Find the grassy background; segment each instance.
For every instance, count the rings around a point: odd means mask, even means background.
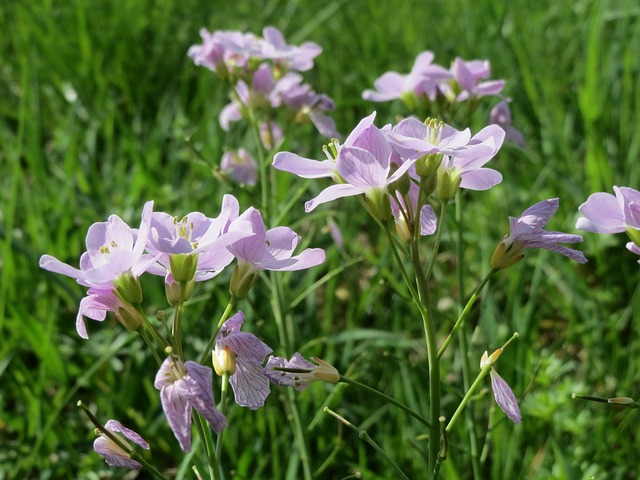
[[[214,173],[225,146],[251,145],[241,127],[223,135],[216,118],[227,100],[226,85],[185,57],[189,45],[199,42],[199,27],[260,32],[264,25],[278,26],[292,44],[313,40],[325,49],[306,79],[336,100],[338,130],[348,133],[360,118],[377,109],[379,126],[405,113],[399,103],[369,104],[359,96],[385,70],[408,71],[418,52],[430,49],[444,66],[456,57],[491,59],[493,78],[505,78],[515,124],[526,136],[525,150],[507,146],[491,164],[503,173],[505,182],[488,192],[465,196],[465,268],[470,288],[485,271],[494,246],[508,227],[507,218],[539,200],[559,196],[562,203],[549,228],[571,232],[579,206],[593,191],[610,191],[613,184],[640,188],[640,59],[634,49],[640,44],[640,9],[634,0],[555,2],[477,0],[380,2],[375,0],[230,2],[197,0],[46,1],[8,0],[0,13],[0,478],[126,478],[127,472],[109,468],[91,451],[92,429],[75,405],[79,398],[97,410],[100,419],[117,418],[153,441],[152,459],[162,468],[180,468],[189,475],[162,414],[153,384],[154,365],[138,339],[116,325],[90,325],[90,341],[79,340],[73,325],[82,290],[73,281],[39,270],[38,259],[44,252],[76,265],[88,226],[115,213],[135,225],[145,200],[156,199],[156,209],[180,214],[198,210],[216,216],[223,193],[234,191],[244,209],[251,205],[251,193],[218,181]],[[478,358],[518,329],[522,337],[502,357],[499,370],[522,399],[523,424],[515,428],[503,420],[489,397],[473,403],[478,432],[488,435],[484,472],[487,478],[637,479],[638,413],[570,400],[570,393],[639,396],[640,383],[640,298],[638,265],[620,237],[587,235],[583,247],[591,262],[584,266],[537,251],[493,282],[473,314],[472,352]],[[319,273],[285,276],[293,300],[319,276],[348,264],[345,270],[287,312],[291,345],[278,347],[278,332],[258,291],[244,306],[253,331],[283,355],[299,351],[328,359],[340,369],[425,411],[426,368],[420,321],[394,289],[395,282],[385,241],[367,225],[355,200],[328,206],[310,219],[302,216],[302,203],[323,185],[316,181],[284,220],[314,245],[328,248],[328,261]],[[301,467],[283,397],[296,398],[317,478],[344,478],[357,471],[365,478],[393,478],[388,466],[352,433],[321,412],[325,403],[368,431],[414,479],[424,477],[422,429],[414,421],[350,388],[317,384],[302,394],[274,390],[264,410],[232,409],[224,456],[238,478],[300,478]],[[188,310],[194,352],[226,302],[226,277],[201,288]],[[456,264],[445,236],[434,287],[442,333],[451,325],[459,295],[451,276]],[[444,478],[470,478],[466,437],[462,429],[454,433]],[[461,397],[456,355],[443,368],[449,387],[444,390],[443,408],[449,416]],[[303,127],[284,147],[319,159],[322,140]],[[342,256],[320,229],[326,217],[334,217],[349,241]],[[144,286],[150,314],[163,307],[161,284],[150,278]],[[278,175],[281,198],[287,197],[296,179]],[[475,131],[484,124],[490,103],[472,122]]]

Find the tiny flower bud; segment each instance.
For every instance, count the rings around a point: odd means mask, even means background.
[[[454,198],[460,187],[462,178],[449,170],[438,170],[438,180],[435,192],[437,197],[441,200],[450,200]]]
[[[415,165],[417,175],[422,179],[426,179],[432,176],[436,173],[442,162],[443,156],[442,154],[428,154],[418,159]]]
[[[493,365],[498,359],[503,352],[503,348],[499,348],[490,355],[489,356],[486,350],[481,357],[480,365],[481,370],[482,369],[489,366]]]
[[[230,293],[239,299],[245,297],[251,289],[258,277],[258,272],[252,270],[251,265],[247,263],[243,263],[239,262],[234,269],[230,283]]]
[[[131,304],[140,304],[143,299],[142,289],[138,278],[134,277],[132,273],[129,271],[120,275],[112,282],[115,287],[115,293],[123,302]]]
[[[391,218],[392,214],[389,197],[386,191],[378,189],[373,189],[366,194],[367,198],[367,203],[369,206],[372,214],[378,221],[385,222]]]
[[[505,269],[513,265],[524,258],[524,247],[511,243],[507,244],[503,238],[496,248],[491,258],[490,262],[491,268]]]
[[[196,284],[195,279],[193,279],[182,284],[175,281],[169,273],[165,279],[165,293],[169,304],[174,307],[188,300],[192,294]]]

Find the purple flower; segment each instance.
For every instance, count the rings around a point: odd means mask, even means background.
[[[304,358],[300,353],[296,352],[289,361],[281,357],[270,356],[264,371],[265,375],[275,384],[279,386],[289,386],[299,390],[303,390],[307,388],[311,382],[318,381],[325,381],[333,383],[340,381],[340,375],[336,368],[328,363],[316,357],[311,358],[318,364],[315,365]]]
[[[328,159],[321,161],[304,158],[290,152],[279,152],[274,156],[273,167],[277,169],[295,174],[303,178],[318,178],[331,177],[338,179],[338,175],[335,156],[330,153],[328,148],[324,150]],[[341,146],[337,140],[331,143],[336,156],[341,148],[349,146],[359,146],[358,140],[365,130],[372,125],[377,112],[375,112],[361,120]]]
[[[505,132],[505,139],[517,145],[522,148],[526,145],[522,133],[512,126],[510,110],[509,109],[508,103],[511,99],[507,99],[501,101],[493,107],[490,113],[490,124],[495,124],[501,127]]]
[[[280,146],[284,138],[284,135],[282,129],[278,123],[274,121],[268,122],[262,122],[260,125],[260,134],[261,142],[265,148],[265,149],[269,150],[274,149]]]
[[[618,233],[630,230],[640,230],[640,192],[631,188],[614,186],[615,197],[611,194],[600,192],[590,195],[586,202],[579,207],[579,211],[584,217],[579,218],[575,228],[596,233]]]
[[[243,312],[238,312],[224,323],[216,337],[215,348],[212,355],[214,368],[217,374],[230,373],[229,378],[237,404],[254,410],[263,406],[270,390],[268,378],[264,374],[262,365],[266,356],[273,351],[253,334],[240,331],[245,318]]]
[[[437,224],[437,220],[436,215],[431,205],[423,205],[418,216],[418,203],[419,187],[411,181],[408,193],[404,196],[398,191],[395,192],[395,196],[391,196],[391,208],[397,231],[401,238],[406,241],[410,241],[413,237],[414,226],[417,220],[420,226],[420,234],[423,236],[431,235],[436,232]]]
[[[152,212],[153,202],[146,202],[143,211],[140,230],[131,229],[118,215],[111,215],[107,222],[95,223],[89,228],[86,239],[87,251],[80,257],[80,269],[76,269],[48,255],[43,255],[40,260],[40,268],[75,278],[79,284],[89,287],[88,295],[81,301],[76,323],[78,334],[83,338],[88,338],[83,316],[99,321],[103,321],[108,311],[114,312],[118,320],[128,329],[135,330],[140,326],[143,320],[136,307],[142,300],[142,293],[138,280],[140,275],[151,268],[158,256],[143,253],[148,236]]]
[[[453,75],[461,90],[455,98],[456,101],[461,102],[474,97],[479,97],[499,94],[505,86],[505,80],[499,80],[482,82],[481,80],[488,78],[490,74],[490,65],[488,60],[479,60],[465,61],[459,58],[456,58],[451,69]]]
[[[240,148],[236,151],[226,151],[223,155],[221,161],[221,170],[230,175],[233,180],[241,184],[244,184],[252,186],[256,184],[257,178],[257,171],[258,165],[256,161],[247,150],[243,148]]]
[[[482,167],[493,158],[501,147],[504,140],[505,131],[496,125],[491,125],[484,128],[471,138],[465,148],[453,155],[445,155],[438,171],[439,179],[438,189],[447,184],[442,180],[445,174],[453,184],[462,188],[473,190],[486,190],[494,186],[502,181],[502,175],[495,170]],[[453,190],[454,195],[457,188]]]
[[[375,90],[365,90],[362,95],[363,99],[378,102],[388,101],[401,98],[406,95],[426,96],[433,101],[436,96],[439,83],[452,77],[452,74],[442,67],[438,65],[432,64],[434,54],[429,51],[424,51],[418,55],[410,73],[405,75],[393,71],[387,72],[377,79],[374,83]]]
[[[182,362],[168,357],[161,366],[156,376],[154,384],[155,388],[160,390],[161,402],[170,427],[184,452],[189,452],[191,448],[191,416],[193,407],[210,423],[217,434],[226,426],[226,418],[217,410],[212,390],[212,369],[192,361]]]
[[[582,236],[558,232],[548,232],[543,229],[553,214],[557,211],[560,201],[556,198],[540,202],[525,210],[519,218],[510,217],[510,234],[502,239],[492,256],[491,263],[492,268],[507,268],[523,258],[525,250],[531,248],[542,248],[556,252],[582,263],[588,262],[582,252],[558,244],[561,243],[577,243],[582,241]]]
[[[385,135],[375,125],[370,125],[358,136],[358,146],[344,146],[340,149],[336,162],[336,169],[341,179],[345,182],[327,187],[316,197],[305,204],[305,210],[310,213],[316,206],[339,198],[364,194],[375,206],[386,194],[388,185],[394,182],[404,175],[414,162],[406,161],[391,175],[391,162],[393,151]],[[384,212],[378,212],[382,218]]]
[[[264,40],[261,45],[262,47],[258,57],[275,61],[279,65],[283,64],[288,68],[292,70],[303,71],[307,71],[313,68],[314,64],[313,59],[322,52],[322,48],[317,44],[313,42],[306,42],[298,46],[293,46],[287,44],[281,31],[274,27],[264,27],[263,32]]]
[[[110,438],[101,432],[100,436],[94,440],[93,448],[96,452],[104,457],[107,464],[111,466],[123,467],[133,469],[140,469],[142,464],[130,458],[131,446],[127,452]],[[145,449],[149,449],[149,445],[142,437],[132,430],[125,427],[119,422],[115,420],[109,420],[103,427],[115,436],[124,444],[128,445],[127,440],[131,441]]]
[[[494,393],[494,397],[498,405],[508,418],[516,424],[521,423],[521,416],[518,404],[514,394],[512,390],[503,378],[496,372],[494,368],[491,368],[490,373],[492,389]]]
[[[250,232],[234,231],[229,231],[230,224],[239,217],[239,205],[237,199],[230,194],[223,197],[221,212],[217,218],[210,218],[199,212],[193,212],[180,219],[163,212],[155,212],[152,217],[150,233],[147,245],[147,250],[158,258],[158,264],[148,269],[149,273],[164,276],[171,272],[178,282],[182,277],[171,270],[171,256],[188,256],[197,255],[197,264],[195,274],[195,281],[201,281],[209,279],[219,274],[233,259],[233,255],[225,248],[230,244],[251,234]]]

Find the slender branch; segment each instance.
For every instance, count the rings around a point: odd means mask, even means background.
[[[237,298],[233,295],[232,295],[227,306],[220,319],[217,325],[212,334],[210,339],[201,356],[199,363],[203,365],[208,361],[211,355],[211,351],[213,350],[215,342],[217,335],[225,321],[227,320],[236,303],[237,303]]]

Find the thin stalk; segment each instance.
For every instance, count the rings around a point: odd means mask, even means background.
[[[438,357],[441,358],[444,353],[453,339],[453,335],[459,330],[471,309],[475,303],[480,293],[490,279],[499,269],[492,269],[475,289],[461,313],[438,353]]]
[[[218,480],[220,477],[218,468],[217,470],[218,461],[214,447],[210,428],[206,420],[197,412],[195,412],[195,421],[193,422],[200,437],[202,443],[204,444],[207,455],[207,463],[209,471],[210,480]]]
[[[341,382],[349,384],[365,390],[370,393],[379,397],[385,401],[394,405],[401,409],[416,419],[429,428],[432,426],[427,419],[404,404],[372,387],[341,375],[339,382]]]
[[[156,350],[156,346],[152,340],[149,336],[149,332],[145,330],[144,325],[137,331],[141,336],[151,351],[159,366],[162,364],[162,360],[158,354]]]
[[[220,407],[219,409],[222,415],[226,415],[226,405],[229,381],[228,383],[229,376],[228,372],[224,372],[222,376]],[[223,436],[226,429],[224,429],[218,434],[217,438],[215,454],[216,462],[216,471],[219,472],[221,478],[224,477],[222,470],[221,459],[222,446],[223,440]]]
[[[340,415],[326,407],[323,410],[331,415],[343,424],[358,433],[359,438],[363,440],[374,448],[393,468],[399,477],[405,480],[410,480],[399,467],[387,454],[369,435],[367,431],[356,426]]]
[[[441,207],[440,216],[438,222],[435,240],[433,250],[425,276],[425,282],[427,282],[431,276],[439,248],[440,243],[443,230],[446,208],[448,204],[448,200],[443,200]]]
[[[182,348],[181,325],[184,301],[179,301],[178,305],[174,308],[174,315],[172,327],[173,346],[176,354],[182,360]],[[181,290],[183,285],[180,285]]]
[[[217,325],[212,334],[210,339],[201,356],[199,363],[203,365],[209,360],[212,351],[214,347],[216,337],[222,326],[229,316],[232,310],[235,306],[238,299],[233,295],[232,295],[227,306],[220,319]]]

